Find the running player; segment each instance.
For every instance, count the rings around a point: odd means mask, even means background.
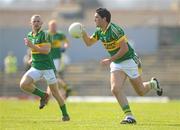
[[[143,82],[139,71],[138,70],[138,65],[140,68],[140,62],[132,47],[129,45],[128,40],[122,28],[116,24],[112,23],[111,20],[111,15],[109,11],[105,8],[98,8],[95,13],[95,17],[96,29],[92,36],[88,36],[88,35],[83,28],[83,30],[82,35],[83,39],[87,46],[91,46],[99,40],[101,40],[105,48],[109,53],[110,57],[101,60],[101,64],[106,65],[110,65],[111,79],[110,77],[111,83],[111,90],[113,94],[116,98],[125,115],[125,117],[121,122],[121,124],[136,124],[136,120],[131,111],[128,101],[124,92],[123,93],[123,88],[125,81],[128,77],[130,82],[137,93],[138,95],[142,96],[149,92],[152,88],[153,89],[157,92],[157,95],[161,96],[162,94],[162,88],[160,88],[158,81],[156,78],[152,78],[151,80],[147,82]]]
[[[65,105],[63,97],[61,95],[58,90],[57,81],[54,71],[54,65],[52,60],[50,57],[49,53],[51,49],[51,45],[48,41],[46,33],[42,30],[41,31],[41,27],[43,23],[40,15],[33,15],[30,21],[32,29],[32,32],[29,32],[27,38],[24,38],[25,44],[27,46],[31,49],[31,53],[32,61],[31,68],[25,73],[20,82],[20,87],[25,91],[31,93],[40,97],[41,98],[40,103],[39,109],[42,109],[47,103],[49,96],[46,92],[44,92],[36,87],[34,84],[34,82],[41,79],[41,78],[45,78],[48,84],[53,96],[54,96],[58,103],[61,110],[63,116],[62,119],[64,121],[69,121],[70,119],[66,109],[66,105]]]
[[[57,74],[56,75],[58,78],[58,86],[60,87],[62,93],[62,89],[61,88],[63,88],[65,92],[65,96],[63,97],[67,98],[68,97],[71,90],[68,86],[66,82],[62,79],[60,73],[61,75],[61,71],[60,67],[62,54],[68,46],[68,41],[64,33],[62,32],[58,32],[57,29],[57,22],[55,20],[51,20],[50,22],[49,20],[48,27],[48,36],[50,37],[51,41],[51,56],[53,60],[56,70]],[[49,88],[47,88],[47,93],[49,94],[51,93]]]

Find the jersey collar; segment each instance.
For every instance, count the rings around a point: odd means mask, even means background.
[[[105,31],[101,31],[105,34],[109,28],[111,24],[111,21],[106,28]],[[102,29],[101,28],[101,30],[102,30]]]
[[[51,35],[53,35],[57,34],[57,32],[53,32],[55,33],[49,31],[48,29],[48,33]]]
[[[36,33],[38,34],[34,35],[33,30],[31,33],[32,36],[36,36],[37,35],[43,30],[41,29]]]

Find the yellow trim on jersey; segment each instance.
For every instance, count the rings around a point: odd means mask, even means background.
[[[90,39],[97,41],[98,41],[97,35],[94,36],[96,37],[91,36]]]
[[[47,47],[51,48],[51,44],[49,43],[38,43],[40,44],[36,44],[34,45],[38,47],[49,46]],[[41,53],[33,49],[31,49],[31,53],[34,54],[44,54],[42,53]]]
[[[96,37],[95,39],[92,35],[90,38],[92,44],[95,44],[98,40],[97,38],[96,40],[97,36]]]
[[[109,23],[104,31],[102,29],[102,33],[105,34],[109,27],[110,27],[111,23]]]
[[[124,40],[126,42],[128,42],[128,40],[125,34],[124,36],[123,36],[118,40],[116,41],[119,42],[120,42]]]
[[[127,40],[128,41],[126,36],[124,34],[124,36],[120,38],[116,41],[115,40],[110,42],[102,42],[105,48],[109,51],[113,51],[121,47],[121,42],[124,40],[127,44]]]
[[[55,40],[52,42],[52,46],[50,47],[55,48],[60,48],[62,46],[62,42],[59,40]]]
[[[37,44],[33,44],[36,46],[40,47],[47,46],[47,44],[50,48],[51,46],[51,44],[49,43],[41,43]]]

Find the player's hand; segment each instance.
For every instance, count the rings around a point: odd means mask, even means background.
[[[25,45],[31,48],[33,48],[33,46],[34,46],[28,38],[24,38],[24,41]]]
[[[106,66],[110,65],[111,61],[109,58],[104,58],[106,59],[101,60],[100,64],[101,62],[101,64]]]
[[[64,48],[68,48],[69,44],[68,46],[68,43],[64,43]]]
[[[31,65],[32,63],[32,59],[30,59],[29,61],[28,59],[28,64]]]
[[[81,27],[82,33],[81,31],[81,36],[83,36],[85,32],[86,35],[85,26],[83,24]]]

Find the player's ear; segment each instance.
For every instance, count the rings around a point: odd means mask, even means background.
[[[104,16],[103,21],[106,22],[106,17],[105,18]]]

